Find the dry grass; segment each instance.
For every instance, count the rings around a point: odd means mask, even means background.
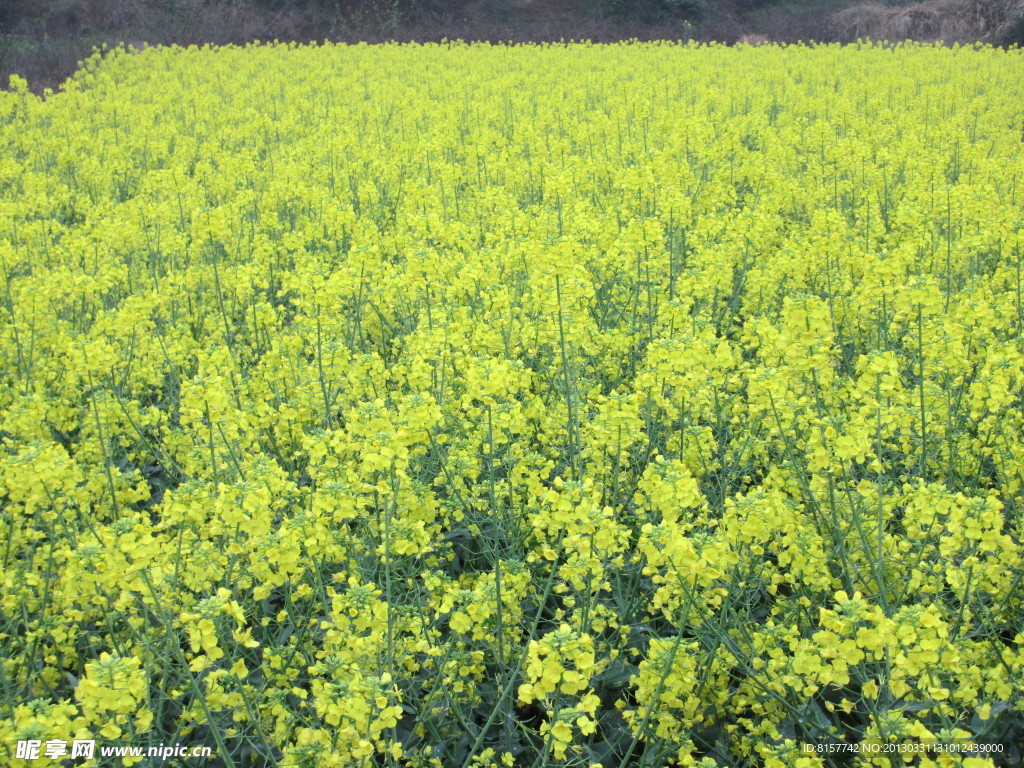
[[[922,0],[913,4],[895,7],[875,2],[862,3],[845,9],[833,15],[832,22],[835,38],[842,40],[869,39],[892,41],[914,40],[968,43],[977,41],[998,43],[1016,15],[1024,12],[1024,2],[1001,0]]]

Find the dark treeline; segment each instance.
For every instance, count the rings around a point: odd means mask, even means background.
[[[70,75],[94,47],[119,44],[239,44],[254,40],[367,42],[456,39],[502,42],[581,40],[604,42],[627,39],[690,39],[724,42],[894,40],[908,39],[1024,45],[1024,0],[31,0],[0,0],[0,87],[5,87],[12,72],[26,77],[35,91],[56,86]]]

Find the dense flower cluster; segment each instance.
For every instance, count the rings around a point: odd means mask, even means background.
[[[357,766],[676,765],[723,766],[992,766],[1020,760],[1024,733],[1024,300],[1023,56],[1019,50],[917,46],[726,47],[664,44],[323,46],[117,50],[94,56],[58,93],[35,98],[17,77],[0,99],[0,762],[14,766],[18,739],[83,738],[157,745],[187,738],[214,747],[217,765]],[[999,744],[1004,752],[808,752],[804,744]]]

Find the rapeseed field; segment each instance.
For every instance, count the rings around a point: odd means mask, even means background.
[[[22,744],[93,739],[97,745],[206,745],[213,755],[174,765],[455,768],[514,766],[1000,766],[1024,761],[1024,303],[1024,54],[979,46],[445,45],[280,45],[99,51],[57,92],[35,97],[18,77],[0,97],[0,762],[9,765],[171,765],[151,756],[33,756]]]

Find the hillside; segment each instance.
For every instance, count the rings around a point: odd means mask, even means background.
[[[1024,42],[1024,0],[890,0],[883,2],[840,0],[41,0],[29,4],[19,0],[0,0],[0,84],[6,85],[11,74],[24,76],[35,91],[58,87],[97,46],[124,44],[228,44],[255,40],[422,41],[453,39],[498,41],[618,40],[691,39],[732,43],[741,42],[852,41],[858,38],[936,40],[964,43],[978,41],[1000,45]]]

